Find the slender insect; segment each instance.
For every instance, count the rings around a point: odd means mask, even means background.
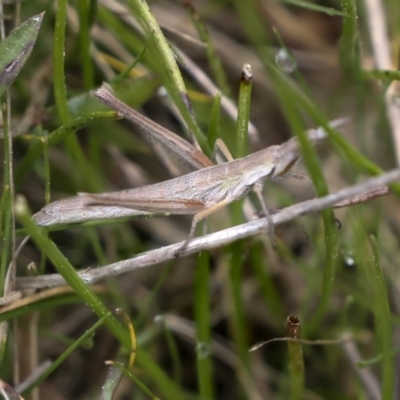
[[[218,165],[210,166],[170,180],[138,188],[108,193],[94,194],[82,193],[74,197],[57,201],[46,206],[33,217],[38,225],[49,225],[85,221],[99,219],[154,214],[194,214],[193,220],[189,235],[177,254],[181,253],[187,246],[194,235],[197,224],[211,214],[247,194],[250,190],[254,189],[260,201],[265,216],[269,219],[269,214],[261,193],[264,181],[268,177],[274,179],[284,177],[300,157],[300,150],[296,137],[280,145],[275,145],[241,158]],[[326,137],[326,131],[322,128],[308,131],[308,137],[311,142],[315,143]],[[339,119],[331,122],[329,126],[336,127],[344,123],[346,119]],[[273,226],[269,223],[269,232],[273,233]]]

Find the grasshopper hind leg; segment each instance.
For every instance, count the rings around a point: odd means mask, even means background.
[[[186,249],[190,242],[193,238],[194,237],[197,225],[200,221],[208,217],[208,216],[231,203],[231,200],[224,200],[196,214],[195,215],[193,219],[189,235],[185,242],[184,242],[182,246],[175,251],[175,257],[179,257],[182,253]]]

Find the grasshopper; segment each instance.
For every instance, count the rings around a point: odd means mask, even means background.
[[[198,223],[211,214],[247,194],[250,190],[254,189],[260,201],[264,214],[270,222],[268,211],[261,194],[261,190],[266,178],[278,179],[286,176],[292,167],[300,157],[300,149],[296,138],[292,138],[282,144],[271,146],[242,158],[203,168],[185,175],[162,182],[142,187],[114,192],[97,194],[82,193],[75,197],[64,199],[51,203],[34,215],[34,219],[38,225],[47,226],[57,224],[80,222],[99,219],[156,214],[194,214],[192,225],[187,239],[177,253],[181,253],[187,246],[194,235]],[[312,143],[316,143],[327,136],[323,128],[308,131],[308,138]],[[345,119],[337,119],[330,123],[331,128],[344,124]],[[273,225],[269,223],[269,232],[273,233]]]

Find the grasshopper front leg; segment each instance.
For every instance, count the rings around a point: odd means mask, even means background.
[[[193,238],[196,230],[197,224],[202,220],[208,217],[208,216],[231,203],[231,200],[224,200],[196,214],[193,219],[190,231],[188,237],[181,247],[177,250],[175,252],[175,257],[179,257],[182,253],[187,247],[190,242]]]

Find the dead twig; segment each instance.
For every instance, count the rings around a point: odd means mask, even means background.
[[[275,214],[269,216],[274,226],[289,222],[303,215],[320,211],[336,204],[377,189],[392,182],[400,179],[400,169],[396,169],[370,179],[365,182],[344,189],[321,198],[317,198],[290,206]],[[136,257],[94,269],[87,269],[79,272],[80,276],[89,286],[107,277],[118,275],[165,262],[175,258],[176,251],[182,247],[183,241],[172,245],[140,254]],[[194,239],[188,245],[181,255],[184,256],[226,245],[235,241],[256,235],[265,232],[268,226],[267,220],[263,218]],[[17,289],[35,288],[37,289],[65,285],[64,279],[58,274],[54,274],[37,277],[22,277],[17,279]]]

